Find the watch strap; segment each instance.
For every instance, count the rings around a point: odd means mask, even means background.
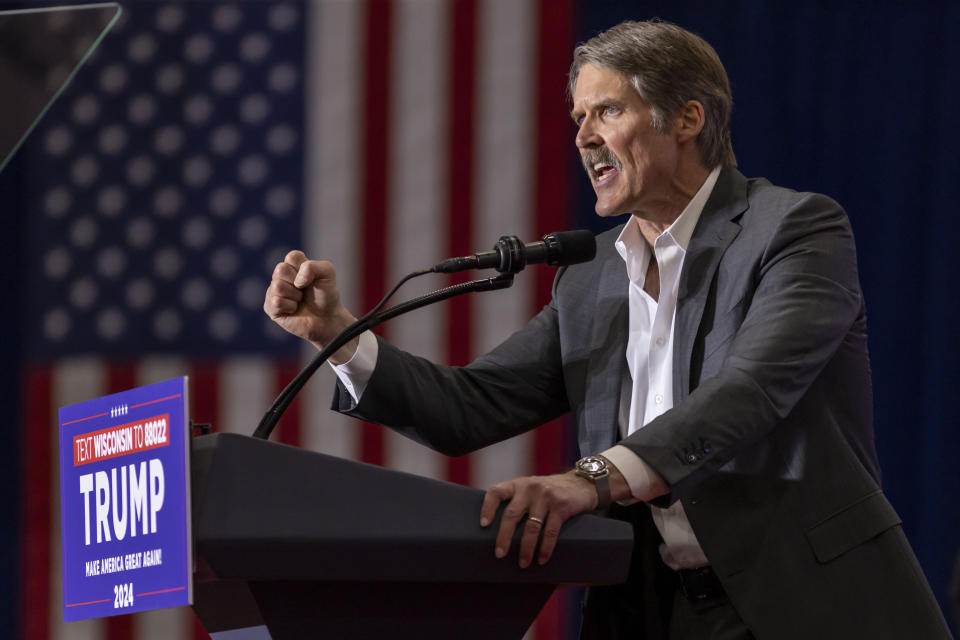
[[[612,502],[612,498],[610,486],[610,475],[608,473],[600,477],[597,477],[592,479],[598,495],[598,503],[597,508],[607,508]]]

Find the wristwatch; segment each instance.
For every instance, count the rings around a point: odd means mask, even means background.
[[[611,465],[607,459],[602,456],[589,456],[579,459],[574,468],[575,474],[589,480],[593,483],[597,491],[598,497],[598,508],[605,508],[611,504],[612,500],[609,478]]]

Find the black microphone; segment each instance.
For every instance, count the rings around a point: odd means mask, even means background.
[[[545,263],[552,266],[562,266],[590,261],[596,256],[596,243],[594,235],[588,229],[548,233],[539,241],[524,244],[515,236],[502,236],[491,251],[480,252],[474,255],[448,259],[434,266],[432,270],[438,273],[452,273],[470,269],[494,268],[502,273],[517,273],[530,264]]]

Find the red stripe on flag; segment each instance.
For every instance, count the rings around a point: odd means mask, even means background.
[[[537,236],[567,227],[571,221],[570,180],[572,130],[570,126],[566,96],[566,80],[573,49],[573,0],[538,0],[537,37],[538,41],[537,92],[534,112],[537,116],[536,144],[535,227]],[[567,419],[558,419],[540,427],[534,433],[534,458],[532,465],[536,474],[551,474],[562,470],[566,464],[566,440]],[[572,604],[567,592],[555,592],[537,617],[534,627],[536,639],[572,637],[566,623],[566,612]],[[535,312],[550,301],[554,270],[540,265],[536,268]]]
[[[128,390],[136,387],[136,367],[130,363],[111,363],[108,369],[107,393],[112,394]]]
[[[50,502],[52,493],[51,472],[52,434],[57,432],[57,420],[52,408],[52,378],[50,369],[45,366],[27,370],[21,397],[25,399],[23,415],[26,428],[21,431],[21,536],[20,572],[21,592],[21,638],[48,638],[50,631],[50,573],[51,569],[50,548],[51,517]]]
[[[128,390],[136,386],[136,373],[135,366],[129,363],[118,363],[110,363],[107,374],[107,386],[106,393],[112,394]],[[133,637],[133,615],[121,615],[107,618],[105,622],[107,640],[128,640]]]
[[[219,366],[212,363],[193,363],[190,368],[190,420],[198,424],[210,424],[212,431],[218,431],[219,405]]]
[[[535,112],[537,116],[536,142],[535,227],[538,236],[568,227],[571,219],[570,176],[574,132],[570,122],[566,91],[567,76],[572,55],[573,41],[572,16],[573,9],[571,0],[539,0],[537,90]],[[549,302],[554,269],[539,265],[536,269],[537,294],[536,311]]]
[[[573,8],[570,0],[539,1],[538,36],[537,92],[535,111],[537,115],[536,150],[537,167],[535,193],[536,214],[535,227],[537,236],[564,228],[569,224],[571,207],[569,191],[572,135],[565,94],[567,74],[573,48],[572,14]],[[566,462],[564,421],[557,420],[536,430],[533,466],[536,474],[554,473],[563,468]],[[536,269],[536,297],[534,313],[549,302],[554,271],[540,264]]]
[[[448,203],[448,255],[465,255],[473,253],[475,249],[471,233],[473,214],[474,140],[475,125],[474,120],[477,6],[475,0],[458,0],[452,4],[451,23],[452,62],[449,69],[451,93],[450,97],[449,174]],[[472,312],[472,296],[466,295],[451,299],[445,306],[447,332],[446,359],[448,364],[463,366],[471,360]],[[465,484],[470,484],[470,456],[446,458],[446,477],[449,481]],[[450,275],[449,284],[463,283],[471,279],[470,271]]]
[[[212,430],[217,431],[219,412],[219,367],[212,363],[193,363],[190,368],[189,378],[190,388],[190,419],[195,423],[209,423]],[[209,640],[209,635],[196,615],[192,615],[192,640]]]
[[[294,446],[299,446],[301,441],[301,417],[300,396],[299,393],[284,413],[274,432],[273,440]],[[299,372],[301,367],[298,361],[282,361],[275,367],[273,392],[276,397],[286,386]]]
[[[391,3],[387,0],[368,0],[366,7],[366,38],[364,70],[364,105],[366,109],[363,137],[364,162],[362,186],[362,207],[363,215],[360,238],[362,246],[358,248],[358,254],[364,257],[360,270],[363,287],[363,312],[373,308],[386,293],[386,229],[389,153],[389,118],[391,19]],[[381,427],[366,423],[362,427],[360,452],[362,461],[380,465],[384,464],[384,439]],[[377,332],[384,334],[382,328]]]

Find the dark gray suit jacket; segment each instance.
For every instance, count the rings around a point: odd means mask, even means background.
[[[681,275],[674,331],[674,408],[619,443],[633,450],[664,478],[671,492],[655,502],[665,505],[681,499],[693,529],[741,617],[759,639],[950,638],[945,622],[901,530],[899,518],[881,492],[873,438],[872,401],[864,306],[858,279],[854,241],[846,214],[825,196],[794,192],[724,169],[692,236]],[[341,388],[333,401],[336,409],[391,427],[442,452],[455,456],[523,432],[570,410],[576,419],[581,455],[597,453],[617,442],[617,418],[623,378],[629,375],[625,358],[628,313],[626,269],[613,244],[619,228],[598,236],[598,255],[592,262],[563,269],[557,274],[551,303],[526,326],[494,350],[465,368],[439,367],[381,342],[377,366],[357,407]],[[632,611],[628,604],[595,607],[604,620],[596,634],[608,637],[652,637],[662,621],[625,619],[663,616],[667,608],[645,604]],[[633,584],[613,599],[653,599],[656,592],[646,576],[632,575]],[[639,550],[633,573],[650,572],[641,559],[653,557]],[[637,531],[647,548],[657,544],[657,538]]]

